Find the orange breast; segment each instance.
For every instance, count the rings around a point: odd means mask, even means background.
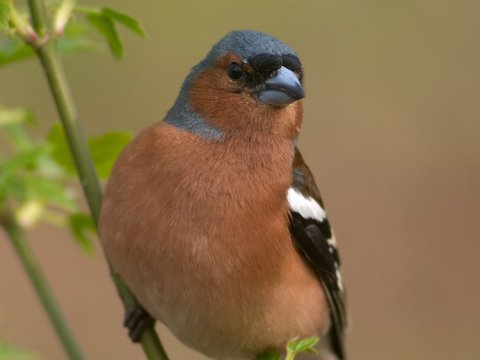
[[[192,134],[161,123],[142,132],[120,157],[107,187],[101,218],[102,241],[113,265],[149,312],[165,324],[185,343],[214,357],[223,351],[248,356],[269,346],[281,346],[292,337],[320,334],[328,327],[328,311],[323,292],[316,278],[304,264],[293,247],[288,228],[288,208],[285,194],[291,182],[292,143],[287,137],[263,138],[251,135],[245,143],[239,138],[227,138],[220,142],[206,142]]]

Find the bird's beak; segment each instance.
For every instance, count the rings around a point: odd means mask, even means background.
[[[262,102],[276,106],[282,107],[290,104],[305,97],[304,90],[297,75],[286,67],[283,66],[278,69],[275,74],[264,82],[265,87],[258,94],[258,99]]]

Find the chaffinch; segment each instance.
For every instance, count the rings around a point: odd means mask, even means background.
[[[317,357],[345,359],[343,341],[345,318],[344,292],[336,243],[313,177],[295,144],[302,120],[303,70],[299,58],[286,44],[267,34],[253,31],[235,31],[226,35],[188,75],[174,104],[164,120],[142,131],[126,148],[118,159],[107,185],[101,216],[101,240],[112,264],[150,315],[164,324],[185,344],[215,359],[254,359],[256,355],[274,349],[282,351],[289,339],[320,335],[324,348]],[[138,338],[140,319],[136,310],[128,314],[127,321],[133,338]]]

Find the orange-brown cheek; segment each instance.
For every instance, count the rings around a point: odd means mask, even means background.
[[[224,130],[233,130],[242,124],[238,122],[249,121],[255,108],[256,102],[250,94],[239,84],[229,79],[224,69],[218,68],[214,68],[203,71],[193,83],[190,92],[190,99],[193,110],[203,116],[207,122]]]
[[[222,67],[217,66],[206,70],[199,74],[192,84],[190,91],[190,104],[193,110],[202,116],[206,122],[227,133],[242,131],[275,134],[292,139],[297,137],[301,125],[302,115],[302,105],[300,101],[283,108],[278,108],[258,102],[249,90],[236,82],[229,79],[224,66],[229,66],[221,63]]]

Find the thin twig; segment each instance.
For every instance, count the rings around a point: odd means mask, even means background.
[[[4,229],[14,248],[33,285],[52,324],[68,356],[72,360],[82,360],[84,357],[74,336],[67,324],[50,287],[26,238],[25,234],[19,225],[12,211],[5,202],[0,203],[0,226]]]

